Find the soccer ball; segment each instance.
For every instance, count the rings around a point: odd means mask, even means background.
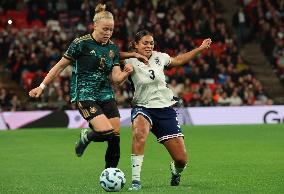
[[[105,191],[110,192],[116,192],[121,190],[124,186],[126,182],[126,179],[124,174],[120,169],[116,168],[107,168],[101,173],[100,178],[100,184]]]

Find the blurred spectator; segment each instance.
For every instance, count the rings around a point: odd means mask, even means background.
[[[229,100],[228,96],[226,92],[222,92],[218,99],[217,104],[221,106],[226,106],[230,105],[230,98]]]
[[[284,85],[284,73],[282,68],[279,62],[281,61],[280,59],[284,50],[284,19],[283,21],[284,15],[284,0],[279,0],[271,1],[263,0],[255,1],[257,0],[252,0],[248,2],[243,1],[243,5],[245,6],[245,12],[252,22],[250,24],[250,28],[254,29],[254,33],[258,35],[261,41],[261,45],[263,52],[267,57],[270,62],[273,66],[279,77]]]
[[[178,85],[176,79],[172,78],[174,79],[171,79],[170,84],[167,86],[171,89],[172,89],[173,92],[175,96],[180,96],[182,94],[184,87],[183,83],[179,83]]]
[[[209,84],[205,84],[205,87],[204,85],[202,95],[201,97],[202,101],[207,101],[209,100],[210,102],[213,97],[213,94],[212,89],[211,89]]]
[[[9,97],[6,89],[4,88],[0,88],[0,106],[3,111],[4,107],[8,107],[9,105]]]
[[[21,107],[21,103],[16,94],[14,94],[11,99],[10,102],[10,107],[11,105],[10,111],[18,111],[22,109],[20,109]]]
[[[229,97],[229,101],[231,106],[241,106],[243,104],[242,100],[238,94],[238,90],[237,89],[233,89],[235,90],[233,91],[231,96]]]
[[[237,41],[238,47],[241,47],[246,40],[247,38],[248,28],[248,23],[249,23],[247,15],[244,12],[243,7],[240,7],[237,12],[233,15],[233,25],[235,28],[237,37]]]

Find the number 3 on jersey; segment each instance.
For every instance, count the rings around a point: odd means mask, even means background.
[[[155,75],[153,70],[149,70],[150,74],[151,74],[150,77],[153,81],[155,79]]]

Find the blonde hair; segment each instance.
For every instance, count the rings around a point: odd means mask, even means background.
[[[105,4],[101,4],[101,3],[97,5],[95,9],[95,14],[93,20],[94,24],[95,23],[104,18],[105,19],[114,19],[113,16],[113,14],[111,12],[107,11],[105,11],[106,7],[106,5]]]

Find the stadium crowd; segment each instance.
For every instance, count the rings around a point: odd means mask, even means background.
[[[267,1],[269,0],[247,0],[242,2],[242,4],[245,8],[245,12],[250,21],[250,26],[252,30],[253,28],[253,33],[259,32],[259,38],[261,42],[261,46],[264,54],[265,54],[283,83],[284,84],[284,0]]]
[[[156,49],[174,55],[190,50],[198,46],[203,39],[210,37],[214,43],[209,51],[190,61],[185,66],[166,70],[168,85],[180,99],[181,106],[224,106],[253,105],[274,104],[264,92],[261,84],[253,75],[240,53],[238,42],[233,34],[229,34],[217,2],[212,0],[179,0],[175,1],[169,0],[153,0],[148,3],[137,0],[115,0],[107,2],[108,7],[114,14],[116,21],[113,40],[123,52],[128,49],[128,43],[139,29],[146,29],[152,32],[156,38]],[[75,38],[90,31],[95,7],[98,2],[86,0],[82,1],[78,0],[40,1],[20,1],[12,0],[0,2],[0,54],[5,63],[5,68],[11,72],[12,78],[20,84],[26,92],[40,84],[44,76],[55,63],[61,58],[69,43]],[[8,91],[1,87],[0,100],[2,110],[8,110],[27,110],[35,108],[50,109],[75,109],[74,105],[70,104],[69,86],[72,69],[69,68],[63,72],[58,79],[49,85],[41,99],[27,103],[22,103],[14,97],[13,92]],[[283,41],[279,39],[279,30],[269,26],[269,21],[264,21],[256,27],[263,30],[261,34],[266,35],[276,43],[275,51],[271,54],[276,62],[284,62]],[[133,94],[130,83],[114,88],[119,107],[130,107]],[[265,46],[268,38],[264,36],[262,40]],[[11,19],[10,25],[6,22]],[[275,52],[279,55],[274,56]]]

